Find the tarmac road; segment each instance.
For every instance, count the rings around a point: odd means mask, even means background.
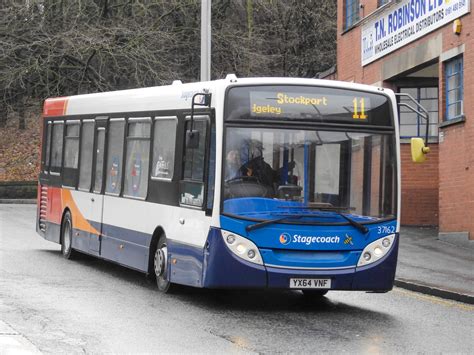
[[[2,338],[18,336],[43,353],[170,353],[288,353],[344,352],[349,353],[474,353],[474,306],[424,295],[398,288],[387,294],[372,294],[357,292],[331,292],[320,301],[308,301],[298,292],[250,291],[220,291],[187,289],[176,295],[164,295],[157,292],[154,285],[146,281],[143,275],[111,263],[84,256],[72,261],[64,260],[60,254],[60,246],[42,239],[34,230],[36,207],[31,205],[0,205],[0,348]],[[10,330],[2,332],[2,320]]]

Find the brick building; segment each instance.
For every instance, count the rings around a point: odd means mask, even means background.
[[[402,167],[402,225],[437,225],[445,237],[452,238],[458,237],[474,239],[474,96],[474,19],[470,11],[472,5],[470,0],[338,0],[337,27],[337,69],[334,75],[339,80],[357,82],[390,88],[397,92],[409,93],[430,112],[429,133],[430,154],[425,164],[413,164],[410,158],[410,138],[416,136],[425,137],[425,121],[415,113],[402,108],[400,114],[400,124]]]

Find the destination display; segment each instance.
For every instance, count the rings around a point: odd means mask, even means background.
[[[315,120],[326,122],[332,121],[337,122],[390,126],[390,111],[388,101],[385,96],[359,91],[318,87],[272,86],[261,86],[259,87],[240,87],[230,89],[226,103],[226,119],[233,119]]]

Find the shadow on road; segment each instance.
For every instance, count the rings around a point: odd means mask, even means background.
[[[89,269],[87,272],[95,271],[99,273],[104,273],[125,282],[138,286],[155,293],[156,297],[185,303],[190,306],[200,307],[213,312],[230,311],[259,313],[267,317],[272,314],[291,313],[295,315],[302,314],[306,315],[313,314],[320,316],[327,314],[333,317],[337,315],[352,318],[370,319],[373,324],[387,324],[391,317],[383,313],[335,300],[330,296],[342,293],[344,291],[330,291],[326,296],[317,298],[305,297],[300,291],[280,290],[250,290],[244,289],[238,290],[204,289],[181,286],[172,294],[160,294],[156,289],[155,281],[151,278],[147,278],[143,273],[129,269],[118,264],[103,260],[81,253],[76,253],[74,260],[67,261]],[[364,292],[350,292],[350,301],[356,303],[359,297],[365,297]],[[45,253],[62,258],[59,250],[39,250]],[[373,295],[372,297],[380,297],[380,295]]]

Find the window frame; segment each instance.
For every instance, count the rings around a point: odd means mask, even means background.
[[[151,161],[150,159],[151,155],[152,129],[153,123],[151,115],[150,116],[128,117],[126,121],[125,135],[124,146],[124,154],[123,179],[122,177],[123,183],[120,196],[136,200],[147,200],[149,192],[150,177],[149,173],[151,165]],[[138,196],[132,196],[125,193],[126,186],[125,185],[127,169],[127,165],[128,143],[129,140],[147,140],[149,144],[148,155],[148,171],[146,175],[146,183],[147,183],[145,195],[144,197]],[[135,123],[150,123],[150,131],[148,137],[129,137],[130,129],[130,125]]]
[[[351,29],[359,20],[360,22],[360,0],[344,0],[343,5],[343,31],[345,31]],[[350,12],[351,8],[356,8]]]
[[[42,170],[44,174],[48,175],[49,173],[50,163],[51,147],[52,133],[53,121],[49,120],[45,120],[45,127],[46,127],[44,135],[43,152],[43,161],[42,159],[43,168]]]
[[[64,155],[64,144],[65,138],[64,140],[65,133],[64,124],[65,120],[55,120],[57,121],[52,121],[53,126],[52,127],[51,137],[50,156],[49,165],[48,172],[49,170],[49,175],[52,176],[60,177],[62,174]],[[52,157],[54,144],[54,127],[61,125],[62,125],[62,129],[61,150],[61,154],[60,165],[58,166],[52,166]],[[51,169],[54,168],[58,168],[58,171],[54,170]]]
[[[97,123],[94,117],[90,119],[81,119],[81,131],[80,133],[81,137],[79,145],[79,164],[78,169],[77,190],[80,191],[87,192],[91,192],[94,172],[95,167],[94,166],[94,154],[96,141],[95,132],[97,127]],[[89,188],[87,189],[80,187],[80,180],[82,169],[81,164],[82,152],[83,154],[82,147],[82,137],[85,137],[84,132],[85,123],[93,123],[93,128],[92,153],[92,157],[91,162]]]
[[[204,163],[202,180],[197,180],[190,178],[184,178],[186,159],[186,139],[183,140],[183,157],[181,163],[181,173],[178,190],[178,203],[179,207],[187,208],[204,211],[207,210],[207,194],[208,188],[207,184],[208,180],[209,158],[210,150],[210,134],[212,122],[212,113],[208,112],[205,112],[194,115],[193,121],[201,121],[205,123],[206,132],[205,137],[200,137],[200,139],[205,139],[204,144]],[[184,183],[199,184],[203,187],[203,199],[201,207],[181,202],[181,198]],[[184,137],[186,134],[188,122],[191,122],[191,116],[186,115],[184,122]]]
[[[113,118],[109,118],[108,123],[108,128],[106,136],[106,140],[105,155],[106,153],[105,162],[105,176],[104,195],[119,197],[122,196],[124,185],[125,160],[126,148],[126,139],[128,132],[128,125],[127,121],[125,117],[115,117]],[[113,122],[124,122],[122,142],[122,155],[120,165],[120,171],[119,192],[117,193],[107,192],[108,171],[107,170],[109,161],[110,143],[111,126]]]
[[[81,126],[81,119],[74,119],[72,120],[66,120],[65,122],[63,154],[63,162],[62,166],[63,172],[62,187],[70,189],[75,189],[78,183],[79,173],[80,154]],[[68,140],[78,140],[77,147],[77,151],[78,159],[76,168],[65,167],[66,161],[65,159],[66,155],[66,149]],[[75,125],[79,126],[78,136],[68,136],[67,132],[68,126],[72,126]],[[73,176],[68,176],[66,169],[71,170]],[[72,184],[68,184],[69,182],[73,182]]]
[[[463,55],[452,58],[445,62],[444,67],[445,89],[445,114],[443,118],[443,122],[449,122],[464,117],[464,72],[464,60]],[[452,117],[449,116],[449,107],[458,104],[459,102],[461,106],[461,111],[459,114]],[[449,79],[459,74],[459,86],[449,89]],[[455,91],[459,89],[460,99],[451,103],[449,101],[449,93]],[[458,63],[460,66],[459,71],[450,72],[451,69],[456,70],[456,66]]]
[[[408,108],[406,112],[401,112],[402,107],[398,106],[398,120],[400,139],[410,139],[414,137],[418,137],[425,138],[426,134],[426,123],[420,114],[409,110]],[[403,89],[416,89],[416,97],[413,97],[417,103],[421,105],[423,100],[438,100],[438,108],[437,112],[438,116],[438,120],[435,122],[429,122],[428,127],[428,137],[432,140],[437,140],[439,132],[438,133],[439,117],[439,87],[429,84],[424,85],[420,86],[416,86],[408,84],[403,85],[398,85],[397,92],[401,93]],[[401,135],[401,127],[402,125],[400,120],[403,113],[411,113],[416,115],[416,120],[414,124],[408,124],[411,126],[416,126],[417,134],[415,135]],[[436,88],[438,93],[436,98],[432,97],[425,97],[421,98],[421,89],[426,89],[429,88]],[[432,126],[436,126],[437,131],[437,135],[431,135],[430,130]],[[428,110],[429,114],[433,112]],[[403,126],[407,126],[404,123]],[[410,101],[407,102],[410,104]]]
[[[92,175],[93,177],[91,181],[91,192],[97,194],[103,194],[104,190],[104,176],[105,172],[104,170],[106,161],[107,147],[107,135],[106,120],[102,126],[100,120],[98,126],[96,120],[95,132],[94,130],[95,141],[93,153],[93,158]],[[101,179],[99,189],[96,190],[96,180],[98,176],[97,171],[97,151],[99,139],[98,140],[99,133],[104,130],[104,136],[102,164]]]
[[[151,180],[156,181],[161,181],[170,182],[175,180],[176,175],[176,171],[175,166],[177,158],[176,156],[178,139],[178,126],[179,122],[178,117],[174,116],[156,116],[153,118],[153,122],[151,130],[150,158],[150,168],[149,175]],[[156,124],[160,121],[166,121],[166,120],[175,122],[175,126],[174,149],[173,172],[171,178],[158,177],[154,176],[153,177],[154,158],[156,138],[155,131]]]

